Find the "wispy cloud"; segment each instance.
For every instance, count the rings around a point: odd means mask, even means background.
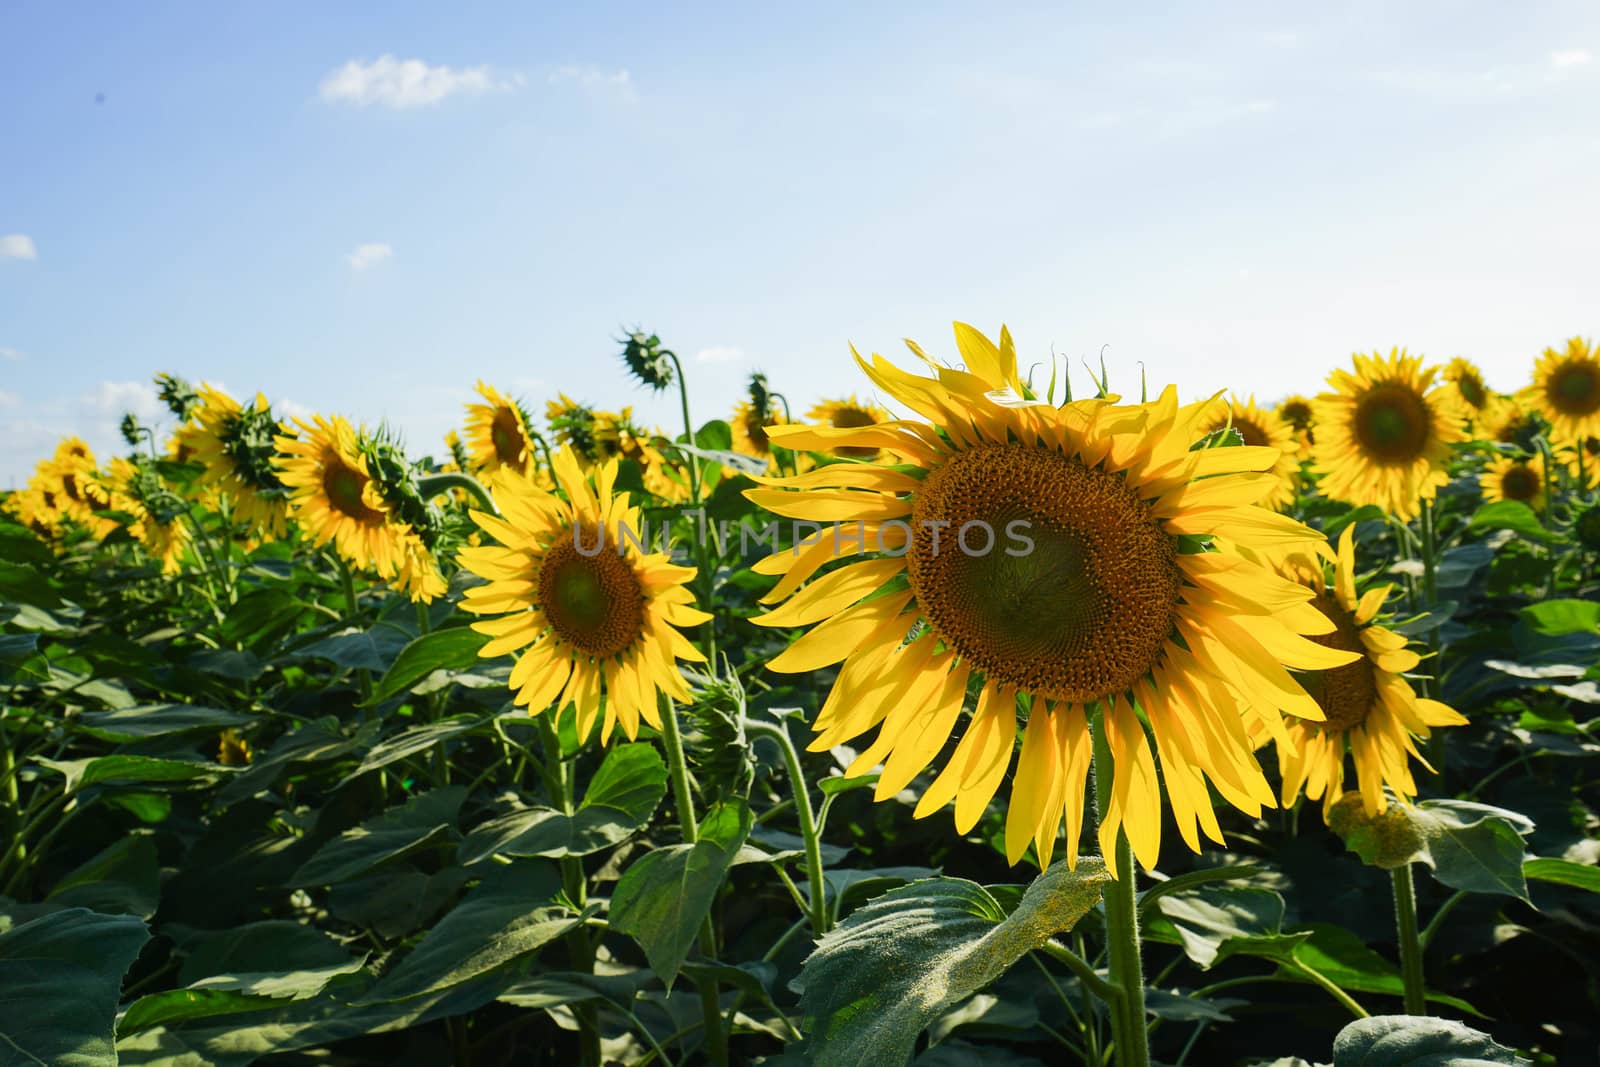
[[[23,361],[24,355],[20,350],[10,347],[0,346],[0,360],[15,362]]]
[[[1551,66],[1559,70],[1584,65],[1592,61],[1593,57],[1589,50],[1581,49],[1560,50],[1552,52],[1549,57]]]
[[[0,410],[13,410],[21,407],[21,397],[15,393],[4,391],[0,391]]]
[[[633,98],[633,84],[630,71],[621,68],[609,71],[596,66],[564,65],[550,72],[547,80],[552,84],[568,83],[588,92],[601,92],[612,93],[627,99]]]
[[[508,90],[526,83],[521,75],[497,76],[486,66],[455,68],[444,65],[431,65],[420,59],[400,60],[386,53],[375,60],[351,60],[324,77],[319,86],[320,98],[329,103],[349,103],[361,106],[376,104],[399,110],[431,105],[457,94],[476,95],[495,90]]]
[[[735,362],[744,359],[744,353],[740,348],[732,346],[713,346],[697,352],[694,358],[697,362],[710,363]]]
[[[80,399],[83,406],[92,411],[113,416],[131,413],[146,421],[162,418],[168,410],[160,400],[154,387],[150,383],[134,381],[102,381],[93,392],[82,395]]]
[[[295,419],[310,420],[315,414],[315,410],[308,406],[289,399],[280,398],[272,401],[270,406],[275,417],[281,420]]]
[[[393,248],[386,243],[376,242],[360,244],[353,252],[346,255],[346,261],[354,271],[363,271],[374,265],[393,257]]]
[[[8,234],[0,237],[0,259],[14,258],[24,260],[37,260],[37,248],[31,237],[24,234]]]

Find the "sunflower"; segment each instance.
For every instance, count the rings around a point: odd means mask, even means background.
[[[639,467],[644,488],[655,497],[664,501],[677,503],[689,500],[690,488],[680,471],[667,458],[658,445],[665,437],[658,431],[645,431],[634,423],[631,407],[624,407],[620,413],[594,411],[592,427],[596,460],[602,462],[615,458],[630,460]],[[554,482],[540,482],[541,488],[552,489]]]
[[[383,580],[397,579],[414,600],[431,600],[446,588],[433,557],[412,525],[397,518],[370,466],[363,438],[344,418],[315,416],[310,423],[296,418],[298,434],[277,437],[278,455],[275,459],[285,485],[291,489],[290,512],[318,547],[332,542],[340,556],[359,569],[376,571]]]
[[[506,467],[523,474],[530,474],[537,463],[533,435],[529,428],[529,418],[520,403],[480,380],[476,385],[476,392],[487,402],[480,404],[468,404],[465,428],[472,466],[479,471],[490,472]]]
[[[499,545],[463,548],[461,565],[488,583],[467,589],[462,607],[473,615],[496,616],[472,623],[473,629],[492,638],[478,653],[486,658],[521,651],[509,680],[516,704],[536,714],[574,704],[579,738],[587,738],[603,712],[601,743],[606,744],[618,722],[629,739],[637,737],[640,719],[659,729],[658,693],[686,702],[691,696],[675,660],[703,661],[704,657],[675,628],[705,623],[710,616],[694,608],[687,584],[696,571],[671,564],[665,554],[646,554],[638,543],[645,528],[627,493],[613,491],[618,465],[614,459],[585,474],[570,446],[553,457],[554,473],[566,500],[540,489],[526,478],[503,472],[491,481],[504,518],[473,510],[473,521]]]
[[[847,398],[821,401],[808,410],[807,417],[827,427],[842,429],[860,428],[890,421],[890,412],[878,405],[860,402],[853,393]],[[879,458],[879,448],[861,447],[839,447],[832,450],[834,454],[844,457],[869,460]]]
[[[558,444],[571,447],[582,465],[586,467],[595,461],[598,449],[595,434],[597,417],[594,409],[560,393],[557,400],[548,401],[546,412],[547,421]]]
[[[1475,364],[1463,357],[1456,357],[1449,360],[1440,373],[1441,388],[1455,403],[1464,416],[1469,428],[1478,425],[1493,406],[1496,396],[1486,385],[1481,371]]]
[[[253,760],[253,751],[248,741],[237,729],[225,729],[219,736],[218,750],[216,761],[223,766],[248,766]]]
[[[1444,703],[1418,696],[1402,675],[1419,663],[1421,657],[1407,648],[1406,638],[1374,623],[1391,587],[1377,586],[1357,596],[1352,523],[1341,534],[1336,554],[1324,545],[1317,556],[1295,555],[1281,568],[1315,595],[1314,607],[1334,623],[1334,632],[1313,639],[1322,645],[1357,655],[1354,661],[1334,669],[1297,673],[1297,678],[1325,713],[1322,722],[1300,721],[1288,725],[1289,742],[1278,738],[1278,760],[1282,781],[1281,802],[1288,807],[1303,789],[1309,799],[1323,798],[1325,812],[1344,793],[1345,753],[1353,755],[1359,789],[1367,813],[1375,815],[1386,809],[1385,785],[1408,799],[1418,792],[1408,765],[1407,754],[1426,764],[1413,743],[1413,737],[1429,737],[1431,728],[1464,724],[1467,720]],[[1332,583],[1327,579],[1324,557],[1332,564]]]
[[[1302,460],[1309,459],[1314,438],[1314,413],[1313,402],[1308,398],[1298,394],[1293,394],[1279,402],[1275,410],[1277,417],[1292,427],[1298,444],[1297,457]]]
[[[1544,459],[1537,455],[1527,458],[1500,455],[1488,462],[1479,478],[1479,486],[1485,502],[1518,501],[1526,504],[1537,512],[1542,512],[1546,504]]]
[[[1354,371],[1334,370],[1328,380],[1336,391],[1319,395],[1314,403],[1318,436],[1313,451],[1317,469],[1325,476],[1320,488],[1328,496],[1356,505],[1375,504],[1404,521],[1419,514],[1421,500],[1431,500],[1449,477],[1445,467],[1453,443],[1466,439],[1458,408],[1442,389],[1432,386],[1436,368],[1423,368],[1421,359],[1396,348],[1388,357],[1354,355]]]
[[[179,429],[175,439],[185,451],[184,458],[203,465],[197,484],[221,491],[231,502],[233,518],[246,526],[252,536],[281,539],[288,530],[288,490],[272,463],[274,438],[283,428],[272,416],[266,396],[259,394],[247,408],[222,391],[202,383],[191,411],[192,422]]]
[[[745,493],[778,515],[832,525],[804,547],[778,550],[755,567],[782,580],[762,600],[783,605],[754,621],[769,626],[815,626],[769,664],[776,672],[806,672],[844,661],[818,717],[812,750],[826,750],[877,728],[876,738],[846,770],[856,776],[883,762],[876,799],[893,797],[936,759],[961,720],[969,685],[977,687],[976,708],[915,812],[925,817],[954,800],[957,829],[964,834],[978,822],[1009,768],[1020,719],[1024,725],[1005,829],[1006,852],[1014,864],[1032,843],[1047,867],[1064,820],[1067,861],[1076,863],[1090,753],[1089,714],[1099,709],[1113,759],[1113,784],[1100,827],[1101,848],[1109,855],[1121,828],[1147,869],[1160,853],[1161,792],[1143,721],[1153,730],[1176,823],[1189,848],[1199,850],[1198,830],[1221,841],[1206,782],[1240,809],[1256,814],[1275,800],[1247,741],[1246,722],[1260,720],[1281,734],[1281,712],[1320,719],[1321,711],[1283,669],[1335,667],[1355,658],[1306,639],[1332,627],[1306,604],[1313,594],[1223,545],[1300,544],[1317,536],[1301,524],[1255,505],[1276,487],[1277,448],[1225,447],[1191,451],[1211,404],[1180,406],[1170,386],[1151,404],[1118,406],[1111,397],[1056,406],[1033,399],[1019,378],[1013,340],[1003,328],[998,346],[969,325],[955,325],[965,372],[928,362],[934,377],[913,376],[878,356],[857,362],[875,384],[927,419],[848,427],[785,426],[771,430],[775,443],[802,450],[892,452],[897,462],[832,464]],[[871,556],[804,584],[830,559],[870,552]]]
[[[130,535],[140,541],[147,553],[160,562],[163,575],[172,575],[181,572],[184,555],[191,549],[192,529],[183,519],[187,506],[160,477],[153,467],[118,457],[111,461],[105,482],[107,493],[113,507],[129,514],[132,518],[129,528]]]
[[[1500,396],[1494,397],[1478,424],[1478,430],[1486,439],[1502,444],[1509,444],[1530,448],[1534,436],[1539,432],[1539,421],[1533,409],[1522,395],[1508,397]]]
[[[1299,446],[1293,426],[1273,412],[1257,407],[1253,396],[1243,401],[1234,395],[1227,403],[1217,399],[1212,406],[1212,415],[1200,422],[1202,434],[1209,434],[1228,426],[1237,432],[1245,446],[1273,448],[1281,455],[1268,472],[1277,481],[1274,490],[1259,502],[1264,506],[1281,511],[1295,500],[1299,469],[1298,454]]]
[[[1600,436],[1586,436],[1580,440],[1556,438],[1553,442],[1556,458],[1564,461],[1579,491],[1583,491],[1600,479]]]
[[[1529,403],[1545,417],[1554,432],[1563,437],[1600,436],[1600,350],[1594,349],[1588,341],[1579,336],[1568,340],[1564,353],[1547,348],[1535,366],[1533,383],[1521,393]]]
[[[771,441],[767,431],[774,426],[785,425],[785,420],[781,414],[770,407],[765,414],[760,413],[750,399],[743,399],[735,407],[729,421],[732,436],[733,450],[760,459],[772,460]]]

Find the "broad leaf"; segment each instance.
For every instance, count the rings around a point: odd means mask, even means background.
[[[1480,507],[1469,522],[1469,530],[1476,531],[1502,529],[1509,530],[1525,538],[1541,543],[1554,543],[1564,540],[1563,536],[1546,528],[1532,509],[1523,501],[1503,500],[1486,504]]]
[[[1523,873],[1526,878],[1583,889],[1592,892],[1600,893],[1600,867],[1559,858],[1529,858],[1523,862]]]
[[[1426,863],[1440,882],[1456,889],[1528,899],[1522,862],[1526,851],[1522,838],[1534,830],[1532,821],[1513,811],[1467,801],[1430,800],[1415,804],[1392,802],[1378,816],[1367,815],[1359,795],[1351,792],[1331,808],[1327,824],[1369,865],[1390,869],[1412,862]]]
[[[75,906],[110,914],[127,914],[149,919],[155,914],[159,900],[160,876],[156,847],[149,835],[138,834],[120,838],[97,855],[59,880],[50,891],[48,899],[60,906]]]
[[[1487,1036],[1459,1022],[1435,1018],[1395,1015],[1361,1019],[1346,1026],[1334,1040],[1334,1067],[1489,1067],[1493,1065],[1525,1065],[1529,1063]]]
[[[425,634],[406,644],[383,676],[376,684],[367,705],[374,705],[405,692],[437,670],[463,670],[473,665],[478,659],[478,652],[490,639],[467,627],[455,627]]]
[[[956,1004],[989,985],[1026,954],[1043,946],[1053,935],[1069,930],[1098,902],[1109,875],[1099,859],[1080,856],[1075,872],[1060,861],[1031,882],[1014,912],[1007,916],[1000,902],[981,885],[961,879],[939,878],[915,882],[887,892],[861,908],[821,939],[794,984],[799,990],[809,1061],[822,1067],[875,1067],[908,1063],[920,1032]]]
[[[450,786],[415,795],[404,803],[344,832],[321,847],[288,881],[289,887],[329,885],[354,878],[381,864],[411,853],[447,838],[454,832],[457,813],[467,793],[464,786]]]
[[[238,727],[254,721],[253,716],[217,708],[183,704],[163,704],[159,705],[144,705],[107,711],[84,712],[75,720],[88,733],[110,741],[126,741],[193,732],[220,732],[225,729]]]
[[[317,929],[291,920],[268,920],[198,935],[185,945],[188,954],[179,972],[179,980],[191,989],[230,992],[253,996],[302,999],[318,993],[334,978],[360,970],[366,955],[354,955]]]

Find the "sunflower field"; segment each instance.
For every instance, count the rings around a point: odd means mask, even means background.
[[[802,408],[757,373],[738,406],[707,421],[676,354],[643,330],[618,342],[632,376],[682,402],[683,425],[666,430],[556,394],[542,411],[481,381],[456,433],[431,448],[343,414],[284,419],[266,401],[159,375],[173,433],[124,418],[125,456],[99,457],[70,437],[0,504],[0,1064],[824,1065],[830,1067],[1597,1064],[1600,1050],[1600,351],[1579,337],[1547,349],[1505,393],[1466,360],[1362,353],[1279,403],[1080,377],[962,323],[948,349],[856,358],[863,392]]]

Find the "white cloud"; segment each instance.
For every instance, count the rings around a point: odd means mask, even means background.
[[[694,357],[697,362],[708,363],[717,363],[734,362],[744,359],[744,354],[741,349],[731,346],[715,346],[698,351]]]
[[[10,410],[18,408],[21,404],[21,398],[18,394],[4,391],[0,391],[0,410]]]
[[[12,258],[26,260],[37,260],[37,248],[32,238],[24,234],[11,234],[0,236],[0,259]]]
[[[130,381],[119,382],[103,381],[94,392],[85,394],[80,398],[83,405],[92,410],[112,416],[120,416],[125,413],[131,413],[146,421],[158,419],[168,414],[153,385],[144,382]]]
[[[1593,57],[1591,52],[1586,49],[1556,50],[1550,54],[1550,64],[1557,69],[1563,69],[1590,63]]]
[[[595,66],[564,65],[551,72],[548,79],[551,84],[571,83],[586,91],[593,92],[612,92],[629,99],[634,95],[630,72],[626,69],[607,71]]]
[[[280,420],[300,419],[309,421],[315,414],[314,409],[294,401],[286,399],[279,399],[271,402],[271,406],[274,416]]]
[[[362,243],[351,253],[345,257],[349,265],[353,270],[362,271],[393,256],[393,248],[385,243]]]
[[[13,348],[4,346],[0,346],[0,360],[15,362],[21,361],[25,356],[20,350]]]
[[[398,60],[394,55],[386,54],[373,61],[351,60],[325,76],[318,87],[322,100],[332,103],[348,102],[360,106],[379,104],[397,110],[432,105],[456,94],[477,95],[493,90],[508,90],[526,83],[522,76],[494,77],[486,65],[458,69],[443,65],[433,66],[419,59]]]

